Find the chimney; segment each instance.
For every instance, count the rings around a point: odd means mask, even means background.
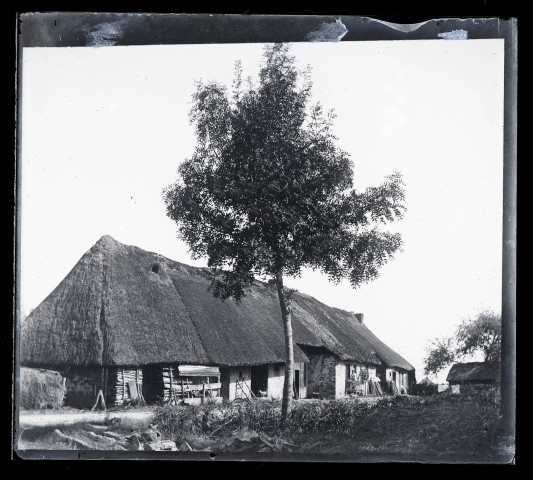
[[[362,313],[355,313],[354,315],[358,320],[361,325],[364,325],[364,314]]]

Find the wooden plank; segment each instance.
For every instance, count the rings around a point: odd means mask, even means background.
[[[183,387],[180,385],[173,384],[173,390],[179,392],[181,392],[184,388],[185,392],[190,391],[200,391],[204,389],[204,385],[206,390],[216,390],[221,388],[221,383],[213,383],[211,384],[189,385],[185,387]]]
[[[220,375],[220,371],[218,367],[198,365],[180,365],[177,367],[178,375],[190,377],[193,376],[197,377],[216,376]]]
[[[128,385],[130,397],[132,401],[137,401],[139,397],[138,392],[137,386],[135,381],[128,381]]]

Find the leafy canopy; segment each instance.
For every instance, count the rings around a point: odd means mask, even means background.
[[[249,81],[243,86],[241,65],[237,61],[231,96],[224,85],[214,82],[197,82],[190,113],[190,122],[196,128],[197,144],[193,155],[180,165],[178,181],[164,190],[167,215],[177,223],[179,235],[189,246],[194,258],[207,257],[209,266],[218,274],[213,281],[214,295],[223,298],[233,297],[239,300],[255,276],[276,277],[279,273],[297,277],[304,266],[322,270],[336,283],[347,276],[354,287],[378,277],[378,270],[401,246],[401,235],[381,231],[378,226],[402,217],[404,193],[401,175],[395,172],[381,185],[356,193],[352,181],[352,162],[347,153],[338,148],[332,131],[333,113],[324,111],[320,103],[310,106],[311,92],[310,70],[300,71],[286,44],[266,46],[258,86]]]
[[[436,373],[445,368],[455,361],[477,353],[482,353],[485,363],[499,362],[501,349],[501,316],[489,310],[483,310],[473,317],[465,319],[458,326],[453,336],[434,340],[430,344],[427,350],[424,369],[425,374]]]

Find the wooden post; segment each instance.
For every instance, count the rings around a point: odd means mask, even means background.
[[[122,380],[123,390],[122,399],[125,400],[125,393],[126,389],[124,373],[124,368],[122,368]]]
[[[100,401],[105,411],[106,409],[106,407],[104,397],[102,391],[103,390],[99,390],[95,405],[92,407],[91,411],[95,411],[94,410],[97,406],[99,402]]]
[[[202,404],[205,403],[206,386],[205,382],[203,382],[202,400],[202,402],[201,400]]]
[[[135,375],[135,383],[137,391],[138,398],[139,396],[140,398],[139,386],[138,373],[138,369],[136,366]]]
[[[169,364],[169,370],[170,388],[170,404],[174,404],[176,403],[175,401],[173,387],[173,381],[172,368]]]

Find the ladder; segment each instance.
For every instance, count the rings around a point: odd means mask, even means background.
[[[250,402],[251,398],[257,398],[246,383],[242,378],[238,378],[236,384],[236,396],[237,398],[237,394],[239,387],[243,396]],[[248,394],[245,390],[244,385],[248,391]],[[239,398],[243,398],[242,396]]]

